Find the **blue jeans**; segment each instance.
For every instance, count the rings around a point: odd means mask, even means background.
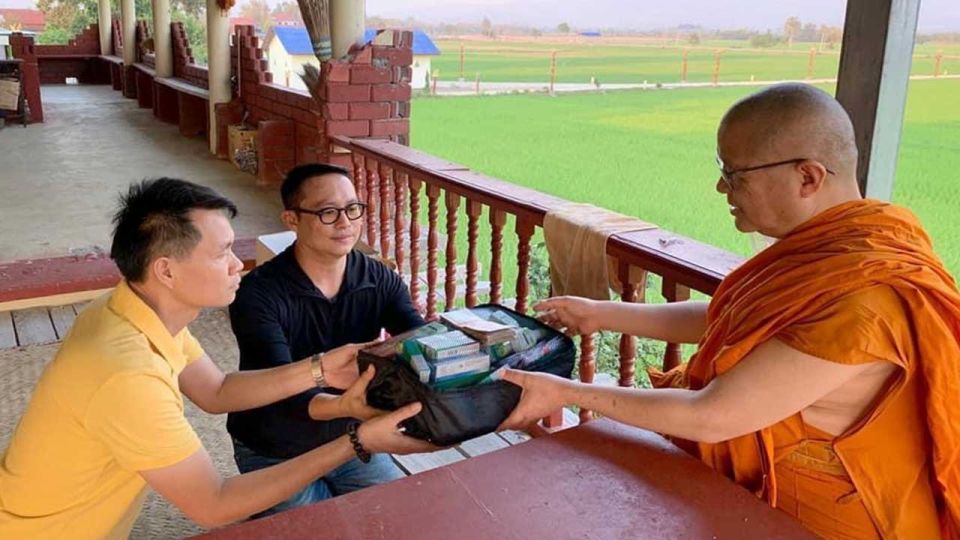
[[[327,499],[404,477],[404,473],[398,468],[388,454],[373,454],[370,463],[364,464],[357,459],[353,459],[314,481],[287,500],[267,510],[250,517],[254,519],[271,515],[286,510],[315,503]],[[247,473],[281,463],[287,460],[260,456],[237,440],[233,439],[236,463],[240,472]]]

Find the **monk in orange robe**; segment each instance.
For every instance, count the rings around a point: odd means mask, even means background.
[[[960,422],[949,411],[960,404],[960,295],[916,218],[904,208],[861,197],[856,178],[857,151],[851,122],[842,107],[829,95],[805,84],[771,86],[738,102],[725,114],[718,131],[718,159],[722,171],[716,189],[727,198],[738,231],[763,233],[777,241],[725,277],[709,303],[691,301],[664,305],[625,304],[564,297],[549,299],[536,306],[544,320],[575,335],[605,329],[672,342],[698,343],[698,351],[687,364],[667,374],[653,374],[654,389],[595,387],[547,375],[508,371],[503,378],[525,388],[520,403],[503,427],[522,427],[562,406],[577,405],[622,422],[663,433],[709,465],[826,538],[878,538],[923,539],[960,537]]]

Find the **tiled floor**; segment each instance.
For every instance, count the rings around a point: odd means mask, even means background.
[[[181,137],[176,125],[163,123],[154,117],[151,110],[138,108],[136,101],[124,98],[108,86],[74,86],[58,85],[41,88],[46,122],[25,127],[9,126],[0,130],[0,262],[84,253],[109,249],[112,215],[119,195],[132,181],[161,176],[177,177],[210,186],[231,199],[238,205],[240,213],[233,223],[238,237],[251,237],[283,229],[278,218],[281,206],[277,187],[257,187],[253,176],[241,172],[230,163],[211,155],[206,139]]]

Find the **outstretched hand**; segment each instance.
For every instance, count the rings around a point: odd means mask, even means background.
[[[325,380],[330,387],[341,389],[347,389],[359,378],[359,369],[357,363],[357,356],[359,351],[381,341],[380,339],[360,344],[347,344],[325,353],[321,359],[321,363]]]
[[[590,299],[572,296],[561,296],[544,300],[534,305],[534,310],[539,312],[538,319],[560,331],[564,332],[571,337],[578,335],[590,335],[601,329],[598,321],[597,312],[598,302]]]
[[[363,447],[370,453],[386,452],[396,454],[405,454],[429,452],[439,450],[440,448],[428,442],[404,435],[400,423],[418,414],[423,407],[418,401],[404,406],[392,412],[374,418],[365,422],[359,426],[357,434]]]
[[[502,379],[519,386],[523,389],[519,403],[505,421],[498,427],[498,431],[509,429],[523,429],[567,405],[567,396],[573,382],[551,374],[527,372],[509,369],[505,369],[502,374]]]
[[[375,375],[375,368],[371,364],[358,378],[339,398],[340,416],[354,418],[361,420],[368,420],[372,418],[386,414],[388,412],[369,406],[366,398],[368,385],[373,379]]]

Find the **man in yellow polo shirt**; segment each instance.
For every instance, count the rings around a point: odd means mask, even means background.
[[[425,444],[399,434],[398,423],[420,411],[417,403],[351,428],[349,434],[283,464],[223,480],[184,415],[183,393],[206,412],[221,413],[259,407],[296,394],[316,385],[349,388],[341,399],[364,405],[363,392],[373,373],[357,374],[355,345],[348,345],[324,355],[272,369],[223,374],[185,327],[206,307],[229,305],[240,281],[241,262],[232,253],[233,232],[228,219],[237,213],[234,204],[210,189],[179,180],[163,178],[132,185],[117,213],[111,255],[125,278],[113,292],[92,303],[78,317],[69,336],[41,376],[30,403],[0,463],[0,538],[126,538],[137,517],[148,484],[201,526],[214,527],[236,521],[284,501],[312,481],[349,460],[376,452],[404,453],[427,450]]]

